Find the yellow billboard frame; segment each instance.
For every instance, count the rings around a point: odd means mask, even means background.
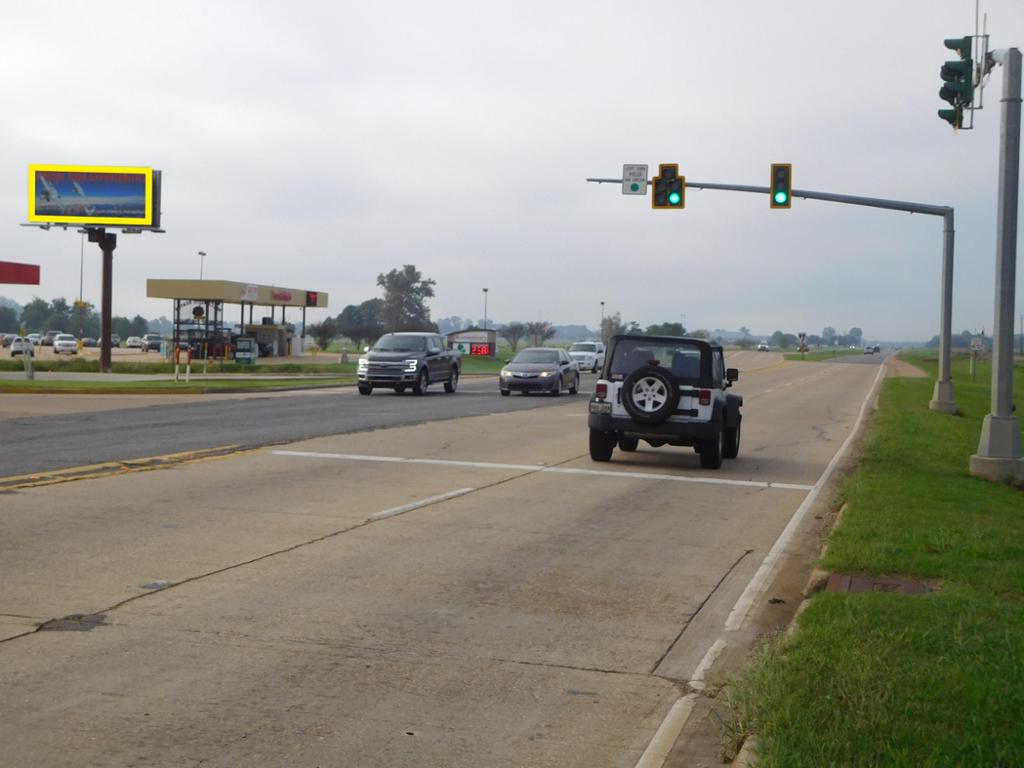
[[[142,227],[151,227],[153,220],[153,169],[148,167],[63,165],[30,164],[28,176],[28,217],[30,222],[51,223],[63,223],[84,225],[103,224]],[[41,172],[80,173],[110,173],[143,175],[145,180],[145,218],[125,217],[66,216],[37,214],[35,209],[36,191],[36,175]]]

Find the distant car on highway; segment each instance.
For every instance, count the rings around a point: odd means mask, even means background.
[[[767,343],[762,343],[757,344],[757,351],[769,351],[769,347]]]
[[[10,353],[11,357],[25,353],[27,353],[30,357],[34,357],[34,344],[26,337],[16,336],[12,341],[10,345]]]
[[[141,349],[143,346],[142,338],[137,336],[129,336],[126,341],[125,346],[128,348],[136,348]]]
[[[571,394],[577,394],[580,379],[579,366],[564,349],[551,347],[524,348],[500,371],[499,386],[501,395],[508,396],[512,391],[529,392],[545,392],[558,396],[564,388]]]
[[[452,394],[456,391],[461,368],[461,355],[456,350],[446,350],[444,338],[438,334],[419,332],[386,333],[359,358],[357,369],[357,387],[360,395],[370,395],[374,388],[389,388],[400,394],[408,387],[417,395],[423,395],[430,384],[443,382],[445,391]]]
[[[78,354],[78,343],[76,338],[70,334],[57,334],[53,339],[52,343],[53,349],[55,354]]]
[[[870,354],[874,353],[875,349],[872,345],[865,345],[863,349],[863,353],[866,354]]]
[[[594,374],[603,367],[605,358],[605,348],[603,343],[595,341],[573,343],[568,352],[571,359],[576,363],[581,371],[588,370]]]
[[[873,348],[873,352],[876,353],[880,353],[881,349],[879,345],[874,345]]]
[[[141,347],[144,352],[153,351],[160,351],[163,340],[160,334],[153,333],[149,333],[144,335],[141,339],[142,343]]]

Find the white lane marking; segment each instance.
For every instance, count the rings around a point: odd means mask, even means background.
[[[815,486],[801,484],[779,483],[772,481],[753,481],[641,472],[618,471],[532,465],[433,459],[296,451],[274,450],[271,455],[352,461],[402,463],[474,468],[514,470],[535,473],[547,473],[609,477],[745,487],[760,489],[771,489],[809,491]]]
[[[374,514],[368,519],[374,521],[384,519],[402,514],[434,503],[451,499],[467,494],[475,490],[474,488],[463,488],[407,504],[382,511]]]
[[[689,683],[690,687],[699,690],[703,690],[705,686],[705,676],[707,672],[717,659],[721,652],[726,646],[725,640],[719,638],[709,649],[692,674]]]
[[[682,697],[675,702],[637,763],[635,768],[661,768],[690,715],[697,697],[696,693],[691,693]]]
[[[853,428],[818,480],[793,515],[735,605],[725,623],[725,630],[734,631],[739,629],[750,610],[756,597],[765,587],[807,512],[812,506],[839,463],[847,452],[853,440],[859,433],[863,425],[864,416],[869,404],[874,397],[885,370],[882,365],[863,403]]]

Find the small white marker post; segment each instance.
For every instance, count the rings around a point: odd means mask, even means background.
[[[185,371],[185,383],[189,383],[190,379],[191,363],[192,353],[191,348],[182,349],[181,347],[175,348],[175,366],[174,370],[175,382],[179,382],[179,367],[182,363],[184,357]]]

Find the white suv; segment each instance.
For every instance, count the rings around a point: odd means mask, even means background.
[[[78,343],[76,338],[70,334],[57,334],[53,340],[53,350],[55,354],[77,354],[78,350]]]
[[[574,343],[569,350],[569,354],[571,359],[578,364],[580,371],[588,370],[594,373],[603,368],[605,360],[605,347],[603,343],[594,341]]]
[[[596,385],[594,398],[589,402],[590,456],[597,461],[609,461],[616,445],[623,451],[635,452],[641,439],[656,448],[662,445],[693,446],[699,454],[703,468],[719,469],[723,458],[735,458],[739,452],[742,397],[726,392],[738,378],[738,369],[725,369],[723,347],[701,339],[623,335],[611,339],[609,359]]]

